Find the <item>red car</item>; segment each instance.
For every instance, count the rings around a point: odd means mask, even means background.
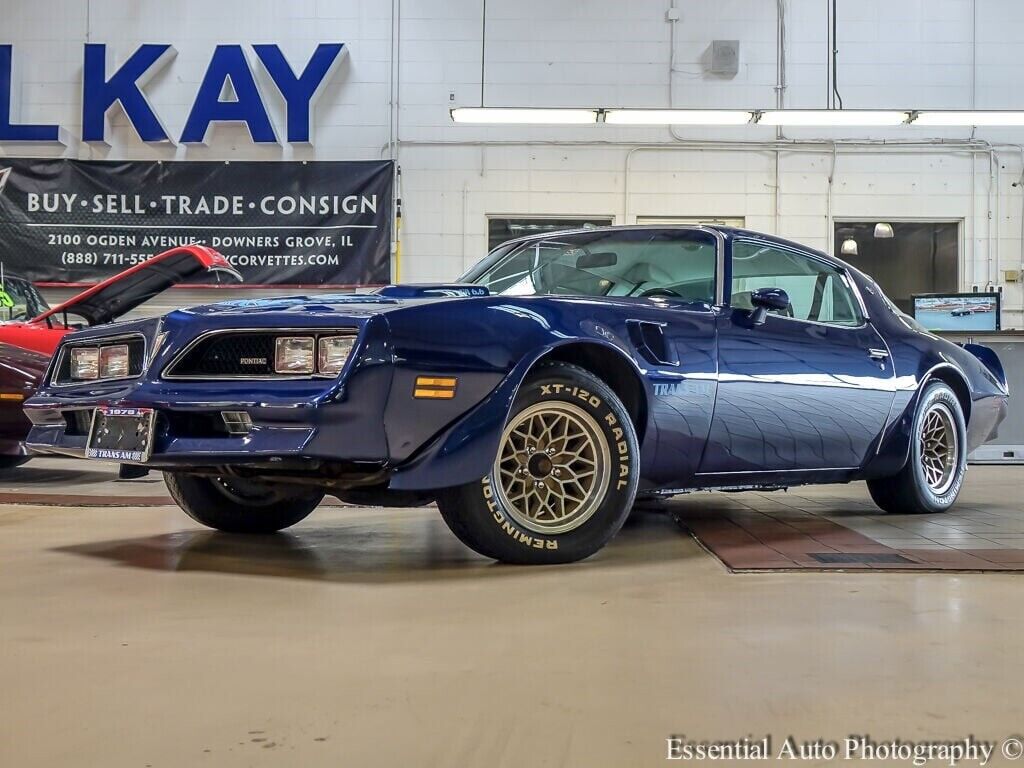
[[[0,343],[0,471],[14,467],[28,460],[23,444],[31,425],[22,408],[22,403],[34,392],[48,365],[50,356]]]
[[[22,402],[34,392],[48,365],[50,358],[63,337],[78,328],[110,322],[174,285],[203,274],[227,275],[233,280],[241,281],[241,277],[219,253],[205,246],[192,245],[169,250],[91,287],[57,307],[50,309],[31,282],[6,275],[0,287],[0,470],[16,466],[28,460],[22,443],[31,427],[22,410]]]
[[[103,324],[114,320],[172,286],[204,273],[224,274],[239,282],[242,278],[218,251],[204,246],[190,245],[168,250],[101,282],[54,308],[49,308],[31,282],[15,277],[6,277],[0,287],[0,342],[52,355],[63,336],[81,327]]]

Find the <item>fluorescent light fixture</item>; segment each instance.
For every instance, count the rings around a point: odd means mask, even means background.
[[[962,111],[924,111],[917,113],[913,125],[933,126],[1024,126],[1024,111],[976,111],[964,110]]]
[[[714,110],[682,109],[611,109],[606,112],[605,122],[610,124],[633,125],[743,125],[751,122],[753,115],[751,110]]]
[[[755,121],[760,125],[800,127],[860,127],[912,125],[940,127],[989,126],[1024,127],[1024,110],[979,111],[963,110],[941,111],[842,109],[818,109],[752,110],[730,109],[640,109],[493,107],[460,107],[449,110],[453,123],[511,125],[595,124],[602,114],[605,123],[620,125],[705,125],[709,126],[744,125]]]
[[[910,111],[882,110],[794,110],[769,110],[762,113],[758,124],[765,125],[839,127],[854,126],[895,126],[908,122]]]
[[[457,123],[498,124],[580,124],[595,123],[597,119],[598,109],[557,108],[509,108],[493,107],[467,108],[463,107],[450,109],[451,119]]]

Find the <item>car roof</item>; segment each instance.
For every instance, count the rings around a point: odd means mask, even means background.
[[[716,233],[728,240],[749,238],[811,253],[835,265],[851,271],[860,273],[855,267],[827,253],[803,244],[766,233],[742,228],[711,224],[639,224],[635,225],[614,225],[576,228],[531,234],[503,242],[499,247],[511,244],[547,239],[554,235],[563,235],[602,232],[647,230],[653,231],[682,230],[703,231]]]

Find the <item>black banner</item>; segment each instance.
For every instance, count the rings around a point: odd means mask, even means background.
[[[108,277],[169,248],[190,243],[209,245],[222,253],[251,285],[355,286],[390,283],[390,259],[393,171],[392,161],[310,162],[135,162],[0,158],[0,257],[6,272],[44,283],[79,284]]]

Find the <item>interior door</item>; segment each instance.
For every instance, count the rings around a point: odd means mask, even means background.
[[[735,240],[730,248],[730,302],[718,319],[719,387],[709,437],[700,468],[700,474],[778,472],[859,467],[869,454],[885,424],[894,395],[894,376],[885,343],[864,316],[862,309],[843,272],[814,255],[755,240]],[[751,291],[765,287],[782,287],[792,298],[789,311],[769,312],[762,325],[752,323]]]

